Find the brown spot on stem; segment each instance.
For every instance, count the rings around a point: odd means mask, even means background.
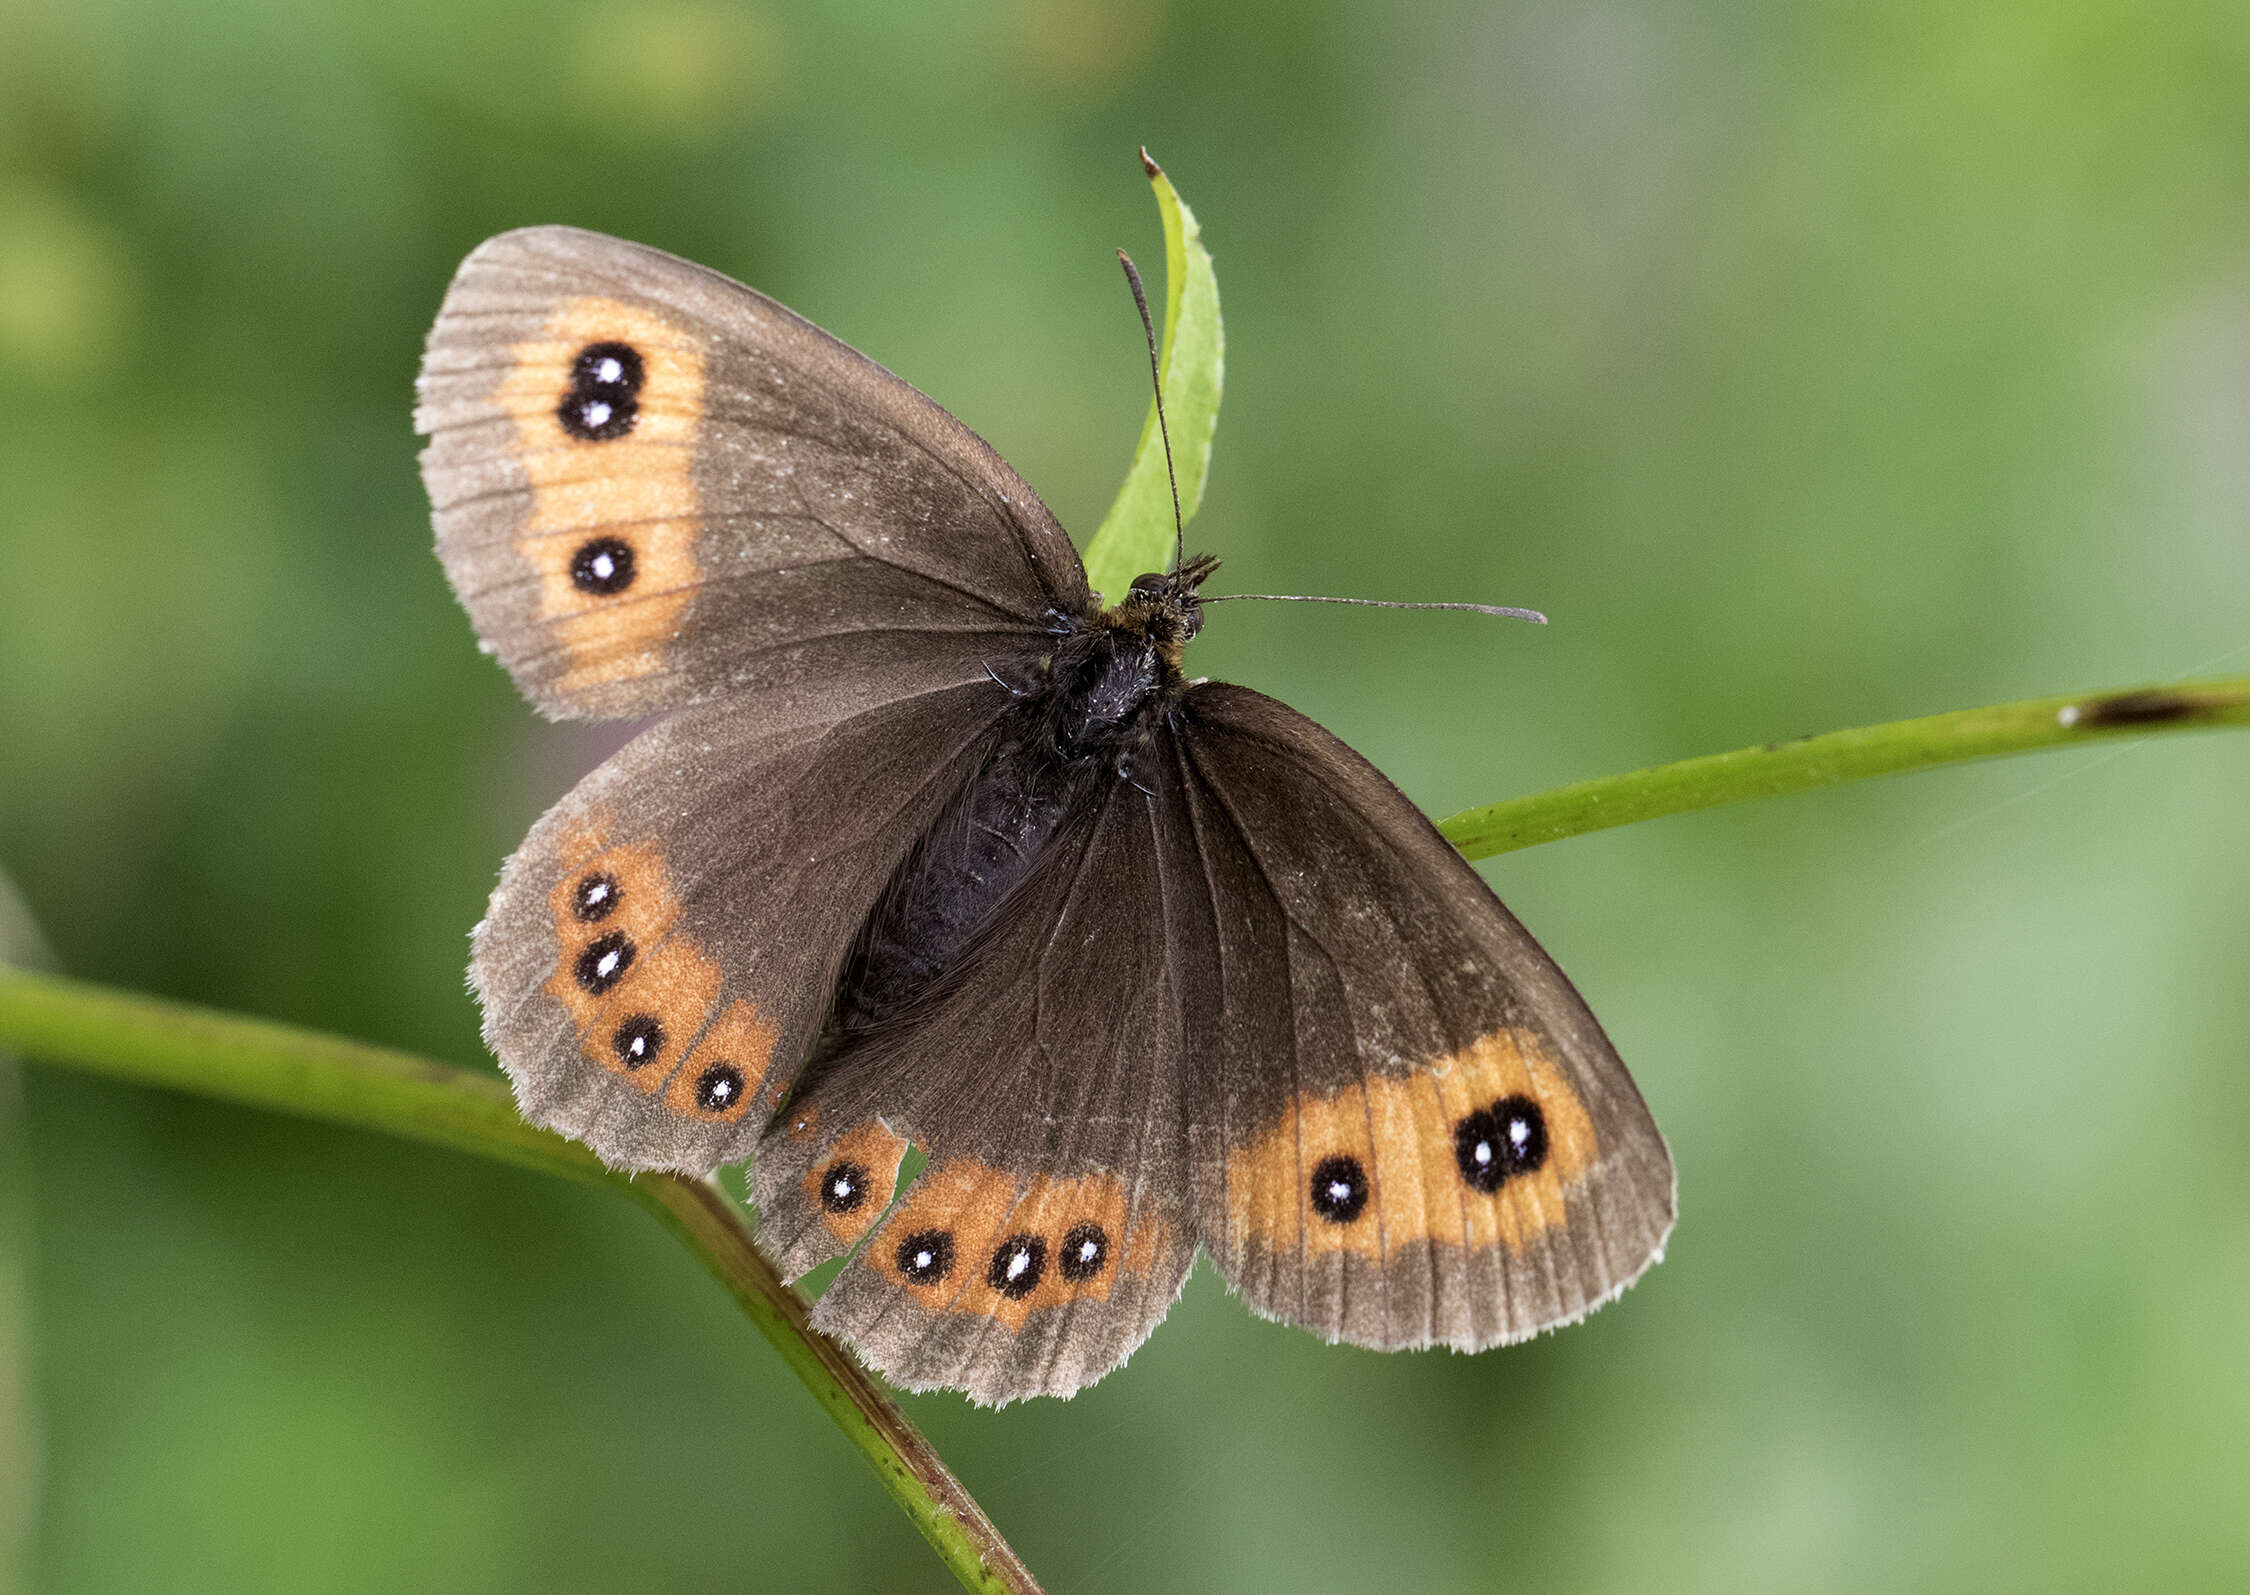
[[[2208,706],[2182,694],[2164,689],[2148,689],[2118,694],[2089,701],[2079,706],[2075,724],[2082,730],[2163,724],[2196,718],[2207,711]]]

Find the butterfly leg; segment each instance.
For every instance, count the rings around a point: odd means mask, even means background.
[[[993,669],[989,661],[984,661],[981,666],[988,678],[1008,692],[1011,697],[1020,699],[1025,696],[1031,689],[1014,685],[1003,678]]]

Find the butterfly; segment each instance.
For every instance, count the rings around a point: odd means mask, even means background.
[[[701,1174],[750,1156],[761,1246],[789,1279],[844,1257],[812,1320],[901,1387],[959,1389],[980,1403],[1074,1393],[1121,1364],[1170,1309],[1200,1247],[1254,1311],[1360,1346],[1485,1348],[1578,1319],[1659,1259],[1675,1213],[1669,1150],[1585,1001],[1477,874],[1395,787],[1340,740],[1269,696],[1184,674],[1212,558],[1142,576],[1106,607],[1053,514],[987,443],[917,390],[751,288],[655,249],[556,225],[495,236],[460,266],[429,337],[415,411],[442,564],[482,639],[535,707],[554,718],[661,717],[560,800],[507,862],[472,945],[485,1036],[530,1120],[585,1142],[613,1167]],[[900,1189],[910,1146],[927,1164]]]

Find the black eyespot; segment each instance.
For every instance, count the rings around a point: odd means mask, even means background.
[[[620,886],[614,876],[598,872],[584,877],[574,889],[572,903],[575,916],[580,922],[593,923],[606,919],[615,909],[620,897]]]
[[[1524,1095],[1510,1095],[1489,1108],[1474,1111],[1455,1124],[1454,1147],[1458,1167],[1465,1182],[1480,1192],[1496,1192],[1507,1179],[1537,1171],[1545,1162],[1548,1140],[1543,1115],[1536,1103]]]
[[[591,344],[579,353],[571,370],[571,387],[558,407],[557,417],[564,430],[572,436],[591,441],[607,441],[630,433],[637,417],[639,393],[646,373],[641,355],[630,346],[616,341]]]
[[[732,1064],[720,1063],[707,1068],[696,1081],[695,1094],[697,1104],[704,1112],[718,1113],[733,1108],[739,1100],[744,1088],[744,1077]]]
[[[954,1261],[954,1241],[949,1231],[931,1229],[915,1232],[900,1241],[896,1254],[897,1271],[911,1284],[939,1283],[951,1273]]]
[[[1073,1226],[1064,1236],[1057,1265],[1064,1279],[1079,1284],[1098,1276],[1108,1260],[1109,1240],[1103,1228],[1097,1223],[1086,1221]]]
[[[662,1052],[667,1036],[659,1020],[648,1014],[636,1014],[628,1017],[618,1025],[612,1039],[613,1050],[627,1069],[638,1069]]]
[[[1046,1245],[1043,1239],[1035,1235],[1019,1233],[1002,1242],[992,1258],[987,1277],[989,1284],[1010,1299],[1021,1299],[1035,1290],[1043,1277],[1046,1261]]]
[[[1498,1129],[1506,1176],[1511,1178],[1534,1173],[1544,1166],[1548,1153],[1548,1135],[1542,1110],[1530,1097],[1518,1094],[1501,1099],[1489,1110]]]
[[[1370,1191],[1365,1169],[1357,1159],[1348,1155],[1336,1154],[1322,1159],[1315,1167],[1311,1175],[1310,1198],[1314,1210],[1327,1220],[1339,1224],[1348,1224],[1357,1218],[1365,1206]]]
[[[629,344],[611,341],[589,345],[578,354],[572,368],[572,386],[592,391],[614,392],[626,397],[637,395],[644,380],[645,368],[641,355]]]
[[[839,1160],[827,1168],[820,1176],[819,1200],[822,1207],[831,1214],[849,1214],[865,1204],[871,1179],[869,1171],[861,1164],[848,1160]]]
[[[636,556],[630,544],[616,537],[602,537],[588,541],[573,554],[569,569],[573,585],[583,592],[606,596],[622,592],[632,585],[636,574]]]
[[[630,938],[621,931],[613,931],[598,938],[587,946],[576,959],[574,974],[581,987],[591,994],[602,995],[614,987],[630,968],[636,955],[636,949]]]
[[[1465,1116],[1454,1127],[1454,1150],[1461,1177],[1471,1188],[1488,1193],[1498,1190],[1506,1177],[1502,1130],[1489,1109],[1477,1109]]]

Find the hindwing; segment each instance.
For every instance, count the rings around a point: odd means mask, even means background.
[[[472,980],[484,1007],[486,1039],[510,1075],[527,1118],[585,1141],[614,1166],[701,1174],[747,1155],[826,1017],[837,974],[854,935],[917,834],[981,757],[981,743],[1009,700],[970,660],[960,661],[975,680],[904,697],[792,716],[734,699],[695,707],[658,723],[591,774],[540,821],[507,866],[473,943]]]
[[[1173,888],[1174,930],[1212,979],[1191,1025],[1199,1235],[1224,1275],[1254,1308],[1336,1338],[1382,1348],[1443,1344],[1474,1350],[1578,1318],[1623,1289],[1660,1255],[1675,1212],[1671,1157],[1622,1062],[1579,994],[1467,862],[1393,785],[1345,744],[1288,707],[1247,689],[1207,683],[1188,693],[1171,743],[1196,870]]]
[[[1114,782],[1050,842],[1035,872],[1009,895],[964,965],[913,1010],[822,1067],[759,1145],[755,1174],[764,1243],[791,1276],[857,1246],[814,1312],[816,1326],[840,1335],[885,1376],[909,1388],[958,1387],[982,1403],[1072,1393],[1120,1364],[1165,1315],[1184,1281],[1196,1247],[1188,1179],[1186,951],[1167,938],[1164,807],[1130,782]],[[885,1212],[897,1155],[909,1140],[928,1154],[928,1166]]]

